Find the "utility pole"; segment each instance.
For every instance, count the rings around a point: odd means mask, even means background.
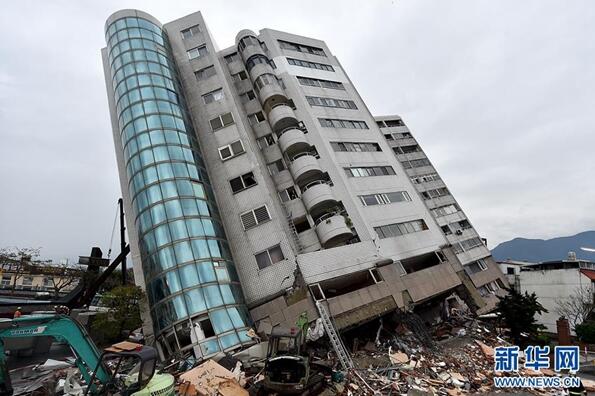
[[[123,200],[121,197],[118,201],[119,208],[120,224],[120,244],[121,254],[123,253],[126,247],[125,232],[126,228],[125,227],[124,215]],[[122,260],[122,285],[126,285],[127,281],[126,257],[126,256]]]

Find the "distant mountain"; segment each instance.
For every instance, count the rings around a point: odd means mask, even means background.
[[[554,238],[546,240],[536,239],[516,238],[500,244],[492,250],[493,257],[498,261],[502,261],[509,259],[523,261],[536,262],[566,259],[569,251],[575,252],[578,258],[595,261],[595,253],[582,251],[579,247],[590,247],[595,248],[595,231],[587,231],[571,236]]]

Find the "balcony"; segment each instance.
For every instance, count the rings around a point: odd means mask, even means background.
[[[302,249],[302,253],[306,253],[319,250],[322,246],[321,245],[318,237],[314,229],[309,229],[298,234],[298,238]]]
[[[291,127],[283,130],[279,134],[278,143],[283,153],[284,153],[290,156],[301,151],[305,150],[310,146],[303,131],[295,127]]]
[[[329,248],[334,247],[344,242],[353,236],[351,229],[347,226],[345,218],[341,215],[336,213],[328,213],[320,217],[317,221],[316,228],[316,232],[324,248]]]
[[[308,153],[303,153],[293,158],[293,159],[289,166],[290,171],[293,177],[297,184],[301,184],[300,183],[316,177],[322,174],[322,170],[319,165],[316,157]]]
[[[274,82],[269,84],[265,85],[258,91],[258,95],[265,111],[266,112],[270,111],[271,108],[278,104],[287,102],[287,98],[282,88],[278,82]]]
[[[273,131],[277,132],[289,127],[293,126],[297,126],[298,121],[294,112],[291,107],[284,103],[279,103],[270,110],[268,114],[268,119]]]
[[[253,44],[245,47],[241,52],[242,57],[245,63],[251,56],[258,54],[266,56],[266,53],[265,53],[260,45]]]
[[[269,64],[257,64],[253,66],[254,67],[250,70],[249,74],[252,81],[255,81],[260,75],[265,74],[274,74],[274,70],[272,68]]]
[[[336,205],[337,201],[333,195],[329,184],[323,181],[319,180],[307,184],[302,190],[302,200],[307,210],[312,216],[316,216]]]

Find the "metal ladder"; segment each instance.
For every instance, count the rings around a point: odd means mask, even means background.
[[[325,329],[335,352],[344,370],[348,370],[353,368],[354,366],[353,362],[340,337],[336,330],[334,325],[329,314],[324,306],[321,301],[316,301],[316,306]]]
[[[286,205],[282,201],[282,206],[285,212],[286,216],[287,223],[291,232],[297,251],[298,254],[302,252],[303,251],[303,247],[300,242],[296,227],[295,226],[292,219],[292,213],[288,210]]]

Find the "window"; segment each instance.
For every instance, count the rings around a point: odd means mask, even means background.
[[[405,169],[409,169],[414,168],[426,166],[431,166],[431,165],[430,161],[426,158],[423,158],[419,159],[402,161],[402,164]]]
[[[330,142],[331,146],[332,146],[334,151],[339,152],[378,152],[382,151],[378,143],[356,142]]]
[[[433,214],[435,217],[439,217],[455,213],[460,210],[456,204],[450,204],[448,205],[436,208],[431,210]]]
[[[308,103],[312,106],[317,106],[337,108],[352,109],[358,109],[354,101],[348,100],[337,99],[320,97],[306,96]]]
[[[430,174],[426,174],[417,176],[412,176],[411,179],[413,183],[417,184],[421,184],[421,183],[434,181],[441,180],[439,175],[436,173],[428,173]]]
[[[33,277],[31,276],[23,276],[22,281],[22,285],[25,286],[32,286],[33,282]]]
[[[432,189],[422,192],[421,194],[425,200],[441,197],[448,195],[449,195],[449,192],[447,188],[443,187],[443,188]]]
[[[267,164],[267,166],[271,175],[275,175],[284,170],[285,168],[286,170],[285,165],[281,159],[278,160],[272,163]]]
[[[260,253],[257,253],[255,256],[259,269],[263,269],[271,265],[281,261],[285,259],[282,251],[279,245],[275,245]]]
[[[248,77],[248,76],[246,72],[242,70],[242,71],[232,75],[233,80],[236,82],[242,81],[247,79]]]
[[[224,94],[222,89],[221,88],[203,95],[202,97],[205,104],[207,104],[218,101],[224,99]]]
[[[240,95],[240,99],[242,103],[246,103],[250,101],[251,100],[255,99],[255,95],[254,91],[250,90],[251,91],[247,91],[247,92]]]
[[[383,281],[383,279],[378,269],[377,268],[373,268],[369,270],[369,271],[375,283],[378,283]]]
[[[288,63],[291,65],[309,68],[322,70],[334,72],[334,68],[330,65],[326,64],[313,62],[302,60],[291,58],[287,58]]]
[[[452,233],[452,231],[448,225],[443,225],[445,226],[441,226],[441,228],[444,234],[447,235],[451,235]]]
[[[297,76],[298,81],[301,85],[317,87],[335,89],[341,90],[345,90],[343,83],[335,81],[311,78],[301,76]]]
[[[293,186],[291,186],[284,190],[279,192],[279,196],[282,202],[285,202],[293,200],[298,198],[298,194]]]
[[[246,36],[239,41],[238,46],[240,50],[244,50],[247,46],[254,45],[260,45],[260,44],[259,40],[255,37],[251,36]]]
[[[236,193],[246,189],[253,186],[257,184],[254,174],[251,172],[247,173],[232,179],[229,182],[233,193]]]
[[[214,66],[213,67],[212,65],[205,68],[199,70],[195,72],[195,77],[196,75],[197,80],[202,81],[207,79],[217,74],[216,73]]]
[[[224,57],[225,60],[228,64],[233,62],[237,60],[239,60],[239,56],[237,52],[233,53]]]
[[[381,166],[377,167],[359,167],[345,168],[348,177],[361,177],[378,176],[391,175],[395,175],[394,169],[390,166]]]
[[[381,128],[394,127],[406,126],[405,125],[401,119],[397,119],[395,120],[391,120],[377,121],[377,125]]]
[[[212,131],[215,131],[225,127],[234,123],[233,117],[231,113],[226,113],[222,115],[221,115],[214,119],[210,120],[210,123]]]
[[[322,48],[301,44],[286,41],[282,40],[278,40],[280,48],[283,49],[295,51],[310,54],[321,56],[327,56]]]
[[[189,59],[195,59],[204,56],[208,54],[208,49],[207,51],[206,45],[202,45],[202,46],[191,49],[187,51],[187,52]]]
[[[507,267],[507,275],[515,275],[515,271],[514,267]]]
[[[407,275],[407,272],[404,267],[401,261],[396,261],[395,264],[396,269],[399,275],[402,276]]]
[[[457,235],[462,235],[463,230],[472,228],[471,225],[467,219],[452,223],[451,222],[450,226],[454,231]]]
[[[453,251],[458,254],[459,253],[470,250],[479,246],[480,246],[484,245],[482,239],[478,237],[475,237],[453,244]]]
[[[484,271],[488,269],[487,264],[486,264],[484,259],[481,259],[464,266],[464,268],[467,273],[467,274],[472,275],[476,273]]]
[[[249,73],[255,65],[259,64],[269,64],[269,59],[265,55],[257,54],[249,58],[246,63],[246,68]]]
[[[397,191],[399,192],[380,193],[376,194],[364,195],[359,196],[360,200],[364,206],[383,205],[398,202],[411,201],[409,194],[405,191]]]
[[[255,80],[254,85],[256,90],[259,91],[265,86],[268,85],[275,83],[278,83],[276,76],[270,73],[266,73],[261,75]]]
[[[306,217],[302,217],[302,218],[292,220],[295,230],[295,232],[299,234],[300,233],[308,230],[311,229],[310,223],[308,221]]]
[[[395,223],[377,227],[373,227],[380,239],[390,238],[412,233],[423,231],[428,229],[427,225],[423,219],[399,223]]]
[[[242,214],[240,216],[244,229],[247,230],[257,226],[258,225],[271,219],[270,215],[266,206],[267,205],[262,206]]]
[[[1,285],[4,286],[10,286],[11,284],[12,277],[13,276],[4,274],[3,276],[2,274]]]
[[[245,152],[243,145],[240,139],[230,144],[219,148],[219,154],[222,160],[226,160],[243,153]]]
[[[367,125],[364,121],[350,120],[333,119],[319,118],[319,121],[322,127],[334,128],[353,129],[368,129]]]
[[[248,119],[250,123],[250,125],[254,125],[259,123],[265,120],[264,114],[260,111],[249,115],[248,114]]]
[[[393,151],[397,154],[406,154],[421,151],[420,147],[416,144],[417,145],[412,145],[396,147],[393,147]]]
[[[257,143],[260,149],[261,148],[262,149],[270,146],[276,144],[276,142],[275,138],[273,134],[269,134],[257,139]]]
[[[195,25],[187,29],[181,31],[181,32],[183,39],[187,39],[201,32],[199,25]]]

